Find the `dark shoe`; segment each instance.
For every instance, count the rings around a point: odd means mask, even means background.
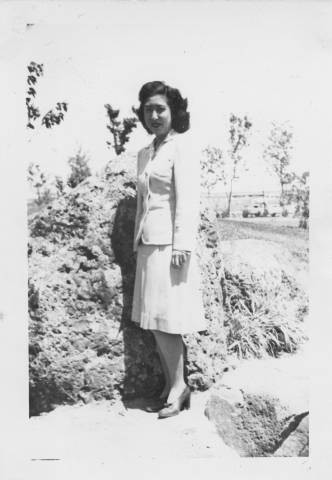
[[[159,419],[167,418],[173,416],[177,415],[184,409],[189,409],[190,407],[190,397],[191,393],[189,388],[187,385],[186,387],[180,396],[176,401],[171,404],[166,404],[165,407],[160,410],[158,416]]]

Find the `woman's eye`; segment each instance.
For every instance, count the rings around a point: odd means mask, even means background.
[[[148,106],[144,108],[145,113],[151,114],[154,110],[155,111],[159,114],[163,113],[165,111],[165,107],[150,107]]]

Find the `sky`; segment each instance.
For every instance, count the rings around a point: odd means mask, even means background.
[[[317,115],[315,97],[319,82],[317,73],[326,60],[331,44],[328,9],[325,2],[214,2],[200,1],[156,2],[152,1],[84,2],[17,2],[17,8],[11,8],[12,29],[7,38],[2,36],[0,61],[19,66],[23,89],[26,78],[26,67],[31,60],[44,64],[44,76],[38,81],[36,103],[44,114],[59,101],[68,101],[69,109],[62,124],[49,130],[42,127],[27,131],[26,160],[39,164],[46,173],[64,175],[68,173],[68,159],[80,149],[87,154],[93,171],[99,171],[114,154],[106,145],[108,138],[105,103],[120,109],[120,117],[132,115],[131,107],[138,105],[138,91],[144,82],[159,79],[176,87],[188,98],[193,136],[202,148],[211,145],[227,149],[228,120],[231,113],[248,116],[253,125],[248,146],[243,153],[248,170],[242,173],[235,189],[239,191],[268,190],[278,188],[278,180],[267,171],[262,154],[273,122],[287,125],[294,133],[291,168],[299,173],[309,169],[314,155],[308,119]],[[132,154],[152,140],[140,125],[131,136],[126,150]]]

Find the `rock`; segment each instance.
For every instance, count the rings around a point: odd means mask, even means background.
[[[309,416],[307,415],[299,424],[296,428],[286,439],[279,449],[278,448],[274,454],[274,456],[279,457],[309,457]]]
[[[242,408],[244,404],[244,398],[241,389],[235,388],[225,385],[222,382],[221,384],[212,388],[210,392],[211,397],[216,397],[228,403],[236,408]],[[209,415],[207,407],[206,412],[207,417]]]
[[[116,168],[112,164],[99,176],[89,177],[74,189],[68,191],[44,210],[30,219],[29,268],[30,412],[34,415],[51,409],[58,404],[104,398],[113,399],[120,395],[126,399],[162,389],[163,381],[159,359],[151,333],[140,329],[130,321],[135,271],[135,255],[132,250],[136,201],[134,168],[129,173],[119,161]],[[260,243],[221,243],[216,218],[208,211],[202,211],[198,239],[197,254],[201,272],[203,301],[207,325],[206,331],[184,337],[186,348],[186,378],[192,390],[206,390],[221,380],[229,361],[227,357],[227,342],[231,353],[245,355],[277,354],[288,349],[295,350],[304,337],[301,330],[302,318],[298,306],[306,300],[303,290],[288,272],[287,259],[283,258],[281,249],[273,265],[274,271],[268,271],[269,260],[275,258],[277,248]],[[242,339],[254,337],[258,331],[264,344],[257,352],[243,349]],[[253,299],[255,295],[264,300],[258,306]],[[289,330],[285,317],[292,319]],[[269,336],[268,342],[264,336],[267,331]]]
[[[269,398],[265,397],[244,395],[244,400],[242,404],[236,406],[232,401],[224,399],[222,396],[212,395],[207,405],[206,412],[209,419],[214,421],[218,432],[221,437],[226,444],[234,449],[240,456],[263,456],[274,451],[285,424],[278,419],[278,412],[281,408],[276,398]]]
[[[277,358],[271,358],[243,360],[234,361],[234,368],[224,373],[222,383],[229,388],[242,390],[251,395],[267,395],[271,397],[276,397],[294,414],[299,414],[309,410],[309,356],[306,345],[302,347],[296,354],[285,354]]]
[[[212,421],[225,444],[232,448],[241,456],[306,456],[308,449],[308,432],[307,423],[304,419],[308,414],[308,373],[306,369],[305,356],[303,352],[297,356],[287,355],[278,359],[247,361],[240,363],[236,369],[225,373],[221,383],[213,388],[205,410],[207,417]]]
[[[130,321],[135,269],[135,256],[132,250],[134,222],[136,208],[135,189],[135,177],[119,168],[106,170],[100,178],[90,177],[57,200],[47,209],[36,215],[30,220],[29,266],[30,408],[33,415],[52,408],[57,404],[104,398],[112,399],[121,394],[126,398],[142,395],[147,391],[156,391],[163,386],[163,377],[152,334],[140,329]],[[185,336],[187,360],[187,380],[193,390],[206,390],[221,376],[226,363],[226,348],[222,309],[223,300],[220,285],[222,269],[218,251],[218,237],[215,226],[203,213],[197,256],[202,270],[202,289],[208,326],[207,332]]]
[[[226,399],[213,393],[207,405],[206,412],[209,419],[215,423],[218,432],[225,444],[232,448],[242,457],[272,456],[276,451],[278,456],[304,456],[300,452],[305,452],[308,441],[308,432],[303,428],[288,435],[303,416],[293,415],[282,405],[278,398],[274,397],[243,394],[243,402],[234,404],[234,399]],[[283,443],[286,436],[287,440]],[[282,447],[278,448],[281,443]]]

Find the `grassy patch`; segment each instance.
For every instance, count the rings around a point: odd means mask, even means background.
[[[301,326],[301,322],[294,313],[294,307],[292,303],[285,302],[285,298],[271,295],[264,297],[251,296],[250,303],[239,300],[235,309],[229,315],[229,329],[227,338],[228,348],[229,352],[234,353],[241,358],[260,358],[268,354],[275,357],[284,352],[290,353],[295,351],[300,344],[304,342],[306,338]],[[280,308],[280,302],[284,308]]]
[[[233,220],[219,221],[219,231],[221,239],[226,242],[232,241],[237,246],[232,254],[226,252],[229,244],[225,243],[225,277],[223,281],[223,289],[227,322],[227,342],[228,352],[242,358],[260,358],[267,355],[276,357],[283,352],[294,352],[306,339],[304,327],[304,320],[308,310],[308,295],[296,275],[306,275],[308,268],[308,231],[275,223],[264,223]]]

